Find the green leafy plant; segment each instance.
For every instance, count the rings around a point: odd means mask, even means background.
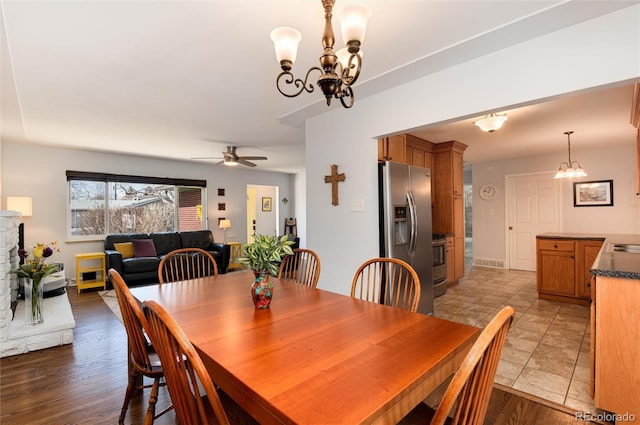
[[[294,242],[289,240],[287,235],[280,238],[274,235],[255,235],[253,243],[243,245],[243,257],[238,258],[238,262],[246,265],[252,270],[256,272],[267,272],[275,276],[278,272],[279,263],[285,255],[292,255],[293,253],[291,246]]]

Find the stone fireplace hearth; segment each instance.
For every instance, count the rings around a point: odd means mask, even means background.
[[[19,217],[17,212],[11,211],[0,211],[0,357],[4,357],[71,343],[73,342],[73,331],[75,323],[68,298],[66,294],[44,299],[43,307],[44,323],[37,325],[27,325],[25,321],[24,300],[17,300],[17,306],[14,317],[11,307],[12,301],[16,301],[18,284],[17,277],[8,272],[18,266],[19,260],[17,253]]]

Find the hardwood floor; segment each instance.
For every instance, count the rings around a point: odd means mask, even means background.
[[[127,382],[126,343],[126,334],[123,326],[106,306],[97,292],[85,292],[78,295],[73,287],[69,295],[76,323],[73,344],[0,359],[0,423],[16,425],[53,424],[117,424]],[[576,422],[573,414],[502,391],[494,391],[485,424],[560,424]],[[134,397],[129,407],[125,423],[142,424],[149,390]],[[156,411],[162,410],[170,401],[166,389],[161,388]],[[156,420],[157,425],[174,423],[173,411]]]

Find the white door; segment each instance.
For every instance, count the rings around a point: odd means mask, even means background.
[[[536,234],[548,232],[558,232],[560,228],[560,193],[558,181],[553,178],[553,173],[546,173],[542,174],[534,174],[507,176],[507,197],[508,219],[507,244],[509,252],[509,269],[536,271]]]

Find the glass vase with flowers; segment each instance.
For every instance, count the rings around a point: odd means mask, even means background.
[[[58,266],[47,262],[46,258],[50,257],[55,252],[60,252],[57,246],[57,242],[54,241],[49,244],[38,243],[29,250],[25,249],[18,249],[18,256],[25,261],[16,269],[10,271],[15,274],[20,278],[24,278],[25,306],[25,316],[27,323],[32,324],[43,323],[43,317],[42,304],[43,294],[42,279],[57,271]]]

